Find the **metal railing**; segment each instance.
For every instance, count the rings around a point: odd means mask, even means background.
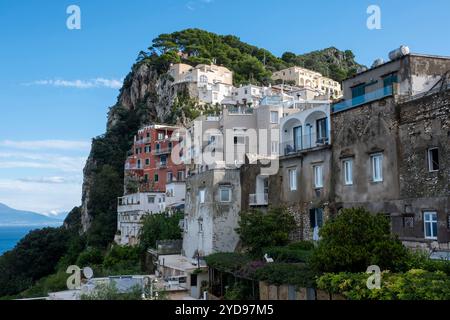
[[[156,149],[153,151],[154,155],[158,155],[171,154],[172,152],[172,148],[166,147],[168,148],[162,148]]]
[[[368,103],[374,101],[381,99],[385,97],[393,95],[393,86],[389,86],[382,88],[354,98],[337,103],[332,106],[332,113],[340,112],[346,110]]]
[[[252,206],[257,206],[268,205],[268,193],[258,193],[256,194],[249,194],[249,205]]]
[[[330,133],[328,130],[325,135],[317,135],[316,133],[303,135],[296,141],[292,140],[288,140],[281,143],[280,151],[281,155],[287,155],[294,154],[300,151],[311,149],[319,147],[330,144]]]
[[[228,114],[235,115],[249,115],[253,114],[254,110],[253,108],[244,106],[228,106],[227,108]]]

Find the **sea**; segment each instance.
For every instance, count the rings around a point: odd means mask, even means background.
[[[5,252],[10,250],[14,248],[17,243],[26,235],[32,230],[40,229],[46,226],[0,226],[0,256]]]

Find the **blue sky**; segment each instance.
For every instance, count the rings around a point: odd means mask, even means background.
[[[40,1],[0,0],[0,110],[0,201],[16,208],[48,213],[69,210],[80,203],[81,194],[82,168],[89,149],[90,138],[104,132],[107,108],[115,103],[121,80],[126,76],[139,51],[148,47],[152,39],[159,34],[195,27],[222,34],[233,34],[252,44],[267,48],[278,56],[287,51],[302,53],[331,46],[353,50],[358,62],[369,65],[378,57],[387,58],[387,53],[401,44],[409,45],[413,52],[446,55],[450,56],[450,44],[448,40],[450,4],[449,0],[411,1],[348,0],[344,1],[324,0],[309,1],[293,0],[282,1],[260,0],[174,0],[158,1],[70,0]],[[382,30],[370,30],[366,28],[367,8],[371,3],[381,7]],[[73,4],[81,7],[81,30],[67,30],[66,25],[66,8]]]

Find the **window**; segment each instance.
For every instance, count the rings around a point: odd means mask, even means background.
[[[155,196],[148,196],[148,203],[153,204],[155,203]]]
[[[159,176],[160,175],[156,174],[154,176],[154,182],[159,182]]]
[[[317,138],[317,143],[323,143],[327,142],[328,138],[327,129],[327,120],[328,119],[325,118],[317,120],[316,124]]]
[[[323,167],[321,166],[315,166],[313,167],[314,175],[314,179],[315,187],[316,189],[321,188],[323,188]]]
[[[398,77],[396,73],[392,73],[383,77],[383,85],[385,89],[386,91],[387,89],[387,88],[392,86],[393,84],[398,82]]]
[[[344,184],[347,185],[353,185],[353,161],[352,159],[348,159],[343,161],[344,175]]]
[[[360,97],[361,96],[365,95],[365,91],[366,85],[365,83],[363,84],[361,84],[352,88],[351,87],[352,93],[352,98]]]
[[[439,155],[438,148],[431,148],[429,149],[428,150],[428,162],[429,172],[439,171]]]
[[[428,239],[437,239],[437,212],[433,211],[428,211],[424,212],[424,220],[425,238]]]
[[[150,159],[145,159],[145,165],[149,166],[150,164]]]
[[[313,230],[316,226],[317,227],[321,228],[323,225],[323,209],[321,208],[313,208],[315,209],[310,209],[310,226]]]
[[[184,171],[178,171],[177,176],[177,180],[180,181],[184,181]]]
[[[274,155],[278,155],[279,153],[279,143],[276,141],[272,141],[271,144],[271,154]]]
[[[231,189],[229,188],[220,188],[220,202],[231,202]]]
[[[198,286],[197,281],[197,274],[191,274],[190,277],[190,283],[191,287],[196,287]]]
[[[279,115],[277,111],[271,111],[270,114],[270,120],[272,124],[278,124],[279,122]]]
[[[383,155],[381,154],[375,154],[371,156],[372,178],[373,183],[374,182],[382,182],[383,180]]]
[[[202,233],[203,231],[203,220],[201,217],[198,221],[198,227],[199,233]]]
[[[141,169],[141,161],[139,158],[137,161],[137,168],[140,169]]]
[[[200,78],[200,83],[208,83],[208,77],[204,75],[201,75]]]
[[[145,174],[144,177],[144,182],[148,182],[149,178],[148,174]]]
[[[137,148],[136,147],[135,152],[136,155],[139,154],[139,148]]]
[[[199,196],[200,202],[201,204],[205,203],[205,190],[200,190],[199,192]]]
[[[245,144],[245,136],[239,135],[241,136],[234,136],[234,144],[236,145],[240,144],[238,145],[241,145]]]
[[[173,180],[173,173],[171,172],[167,172],[167,182],[172,182]]]
[[[296,191],[297,189],[297,171],[296,169],[292,169],[288,171],[289,175],[289,182],[290,190],[292,191]]]
[[[158,140],[164,140],[164,133],[162,132],[158,132],[158,138],[157,136]]]

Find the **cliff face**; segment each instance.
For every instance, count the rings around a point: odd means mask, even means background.
[[[110,108],[108,115],[106,136],[113,131],[119,124],[124,113],[131,113],[135,114],[140,126],[155,123],[165,123],[168,116],[171,112],[173,104],[179,93],[189,93],[189,88],[183,84],[178,84],[174,85],[167,74],[160,75],[154,70],[150,64],[142,63],[140,65],[136,65],[127,77],[121,90],[116,104]],[[84,175],[82,190],[82,203],[80,212],[81,216],[81,233],[86,233],[91,226],[93,220],[93,216],[90,209],[91,200],[93,200],[91,196],[95,180],[95,175],[98,171],[100,166],[105,164],[105,159],[99,160],[93,151],[95,140],[83,171]],[[111,215],[115,215],[115,212],[110,212]],[[124,153],[124,158],[127,150]]]

